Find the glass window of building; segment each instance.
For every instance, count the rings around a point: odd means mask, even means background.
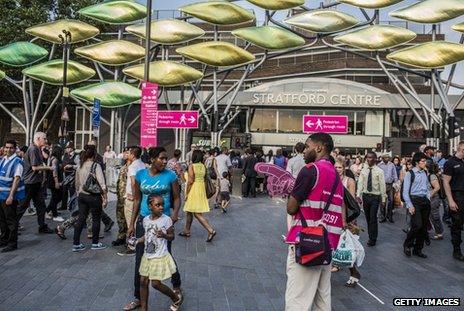
[[[253,132],[260,132],[275,133],[277,129],[277,110],[271,109],[255,109],[250,111],[251,124],[250,129]]]
[[[13,134],[25,134],[25,132],[23,128],[17,122],[12,119],[11,122],[10,133]],[[14,115],[21,121],[25,124],[25,114],[24,109],[15,107],[14,109],[13,107],[11,111],[13,115]]]
[[[354,115],[355,117],[355,112],[353,111],[339,111],[329,110],[324,113],[327,115],[333,115],[348,116],[348,135],[354,135],[355,128],[355,120]]]
[[[425,130],[422,124],[415,116],[413,112],[409,109],[398,109],[390,113],[391,137],[401,137],[420,138],[424,138]],[[418,111],[419,115],[423,117],[423,111]]]
[[[303,117],[307,112],[304,110],[279,110],[279,132],[286,133],[302,133],[302,123]]]
[[[366,116],[366,112],[362,111],[357,111],[356,114],[355,134],[356,135],[365,135],[365,128]]]

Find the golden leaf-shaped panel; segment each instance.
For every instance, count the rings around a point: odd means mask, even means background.
[[[464,33],[464,23],[458,23],[460,24],[453,25],[452,28],[454,30],[458,32]]]
[[[419,23],[440,23],[457,17],[464,14],[464,0],[424,0],[426,1],[416,3],[412,5],[389,13],[390,16],[402,19]]]
[[[85,58],[107,65],[114,66],[118,66],[127,64],[143,58],[145,55],[145,49],[137,44],[123,40],[109,40],[86,46],[75,49],[75,53]]]
[[[347,4],[358,7],[372,9],[378,9],[390,6],[400,2],[404,0],[338,0],[338,2]]]
[[[335,41],[341,43],[354,47],[366,50],[379,50],[388,49],[408,42],[413,40],[417,37],[416,33],[407,29],[389,25],[374,25],[368,27],[353,31],[349,33],[338,36],[334,38]]]
[[[42,59],[48,55],[48,51],[45,49],[35,44],[30,42],[20,41],[5,46],[0,48],[0,62],[6,65],[16,67],[22,66],[26,66],[36,62]]]
[[[104,23],[113,24],[128,24],[144,18],[145,18],[147,14],[146,7],[142,5],[132,1],[127,1],[115,0],[117,1],[104,2],[83,8],[84,9],[79,10],[79,13],[85,16],[99,21]]]
[[[48,84],[55,85],[63,85],[63,60],[52,60],[47,62],[35,65],[26,69],[22,70],[23,74],[32,78],[43,82]],[[74,61],[69,60],[67,64],[67,84],[70,85],[78,83],[85,81],[89,79],[95,75],[95,71],[92,69]]]
[[[392,61],[396,61],[407,65],[422,68],[437,68],[452,64],[464,60],[464,45],[445,41],[434,41],[399,50],[387,55],[387,58]]]
[[[4,71],[0,70],[0,81],[4,78],[5,78],[6,75]]]
[[[211,66],[222,67],[244,64],[255,59],[255,56],[247,51],[230,43],[226,42],[210,41],[212,42],[205,42],[187,46],[176,49],[177,53]]]
[[[338,11],[330,10],[317,10],[315,11],[310,11],[285,19],[284,22],[290,25],[317,33],[329,33],[341,31],[349,28],[357,24],[358,20],[354,17],[350,15]]]
[[[86,102],[92,103],[96,97],[101,101],[102,107],[111,108],[115,108],[125,106],[139,101],[141,97],[141,91],[140,89],[123,82],[102,82],[75,89],[70,92],[71,96]]]
[[[276,50],[292,48],[304,45],[306,41],[301,37],[287,30],[285,30],[279,27],[271,26],[263,26],[261,27],[250,27],[239,29],[232,31],[233,35],[240,38],[250,42],[255,45],[267,50]]]
[[[30,27],[25,30],[28,34],[38,37],[46,41],[58,44],[62,42],[58,35],[64,35],[62,31],[65,30],[71,32],[71,39],[70,43],[75,43],[85,41],[99,34],[99,30],[95,27],[86,23],[76,20],[63,19],[47,23],[37,25]]]
[[[212,24],[221,25],[230,25],[248,22],[254,20],[254,16],[253,13],[235,4],[223,1],[211,1],[207,2],[201,2],[188,5],[179,8],[180,11]]]
[[[151,25],[151,40],[159,44],[168,45],[184,43],[197,38],[201,37],[205,34],[204,30],[192,24],[176,19],[169,19],[152,22]],[[139,24],[137,25],[132,25],[127,27],[126,30],[131,33],[142,38],[146,37],[146,24]]]
[[[285,10],[293,8],[305,4],[305,0],[246,0],[249,2],[256,5],[257,6],[267,10]]]
[[[177,62],[169,61],[155,61],[150,64],[149,81],[164,86],[169,87],[187,84],[201,79],[203,75],[200,71],[188,66]],[[140,64],[126,68],[122,71],[127,75],[140,80],[144,80],[144,65]]]

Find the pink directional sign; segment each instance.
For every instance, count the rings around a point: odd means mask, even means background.
[[[141,123],[140,144],[142,147],[155,146],[157,145],[157,124],[158,102],[158,85],[153,83],[143,82],[142,85],[141,113]]]
[[[160,128],[198,128],[198,111],[158,111],[157,127]]]
[[[332,134],[348,134],[348,116],[324,115],[325,116],[317,115],[305,115],[303,118],[303,131],[306,133],[311,133],[322,132]]]

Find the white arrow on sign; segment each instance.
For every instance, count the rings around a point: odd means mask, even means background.
[[[188,120],[191,122],[189,123],[194,123],[196,120],[197,119],[193,116],[191,116]]]
[[[312,120],[308,120],[308,122],[306,122],[306,126],[311,127],[315,124],[310,121]]]

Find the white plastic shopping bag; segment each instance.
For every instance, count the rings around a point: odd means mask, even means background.
[[[337,248],[333,253],[332,260],[333,260],[333,264],[341,267],[345,266],[346,267],[351,267],[355,264],[356,260],[356,254],[355,241],[356,239],[352,233],[348,230],[344,230],[341,235],[339,241]]]
[[[359,236],[357,235],[353,235],[352,233],[354,247],[356,254],[356,258],[355,263],[357,267],[360,267],[362,264],[365,257],[365,252],[364,248],[359,240]]]

